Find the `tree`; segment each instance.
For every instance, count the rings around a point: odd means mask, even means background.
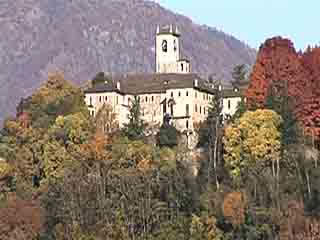
[[[283,120],[280,128],[281,130],[281,137],[282,150],[283,150],[290,145],[298,143],[299,135],[299,131],[298,122],[296,117],[293,112],[293,104],[292,97],[289,96],[288,89],[288,81],[278,81],[270,85],[267,97],[266,99],[265,108],[269,109],[274,111],[281,116],[282,120]]]
[[[135,97],[131,104],[128,117],[129,119],[129,123],[124,125],[123,132],[128,138],[132,140],[136,140],[143,139],[145,136],[146,123],[142,120],[141,115],[141,107],[139,99],[135,95]]]
[[[245,218],[247,205],[247,199],[244,193],[240,192],[231,192],[225,196],[222,208],[224,216],[227,219],[231,222],[233,226],[238,226],[244,223],[245,222]]]
[[[104,72],[99,72],[92,80],[91,82],[93,86],[94,85],[103,83],[107,83],[111,81],[111,80],[107,75],[106,76]]]
[[[16,239],[14,240],[36,239],[39,237],[41,232],[44,225],[44,213],[38,202],[28,200],[24,200],[15,195],[13,195],[5,202],[4,206],[0,206],[0,239],[7,240]]]
[[[224,160],[227,167],[230,171],[232,177],[237,178],[241,176],[246,169],[250,168],[265,167],[270,164],[272,167],[272,175],[275,176],[279,173],[279,162],[281,146],[281,134],[279,130],[282,120],[278,114],[271,110],[257,110],[253,112],[248,111],[239,119],[233,124],[226,127],[223,140],[225,148]]]
[[[158,133],[157,136],[157,145],[161,147],[167,147],[171,148],[177,146],[178,144],[178,139],[180,134],[179,132],[174,126],[170,125],[163,124],[160,128]]]
[[[233,69],[232,74],[233,81],[231,82],[234,87],[238,87],[238,88],[243,85],[247,83],[247,72],[246,65],[244,64],[238,64],[240,65],[236,65]]]

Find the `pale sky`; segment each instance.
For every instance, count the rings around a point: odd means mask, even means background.
[[[320,0],[154,0],[163,6],[171,10],[189,17],[196,23],[211,26],[230,34],[243,41],[253,48],[257,48],[268,38],[275,36],[281,36],[290,38],[294,42],[296,49],[305,49],[308,44],[312,46],[316,45],[320,45]]]

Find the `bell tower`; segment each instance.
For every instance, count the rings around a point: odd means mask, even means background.
[[[180,35],[179,31],[177,27],[174,28],[173,25],[168,25],[170,26],[157,27],[156,38],[156,73],[178,73],[178,62],[180,58]]]

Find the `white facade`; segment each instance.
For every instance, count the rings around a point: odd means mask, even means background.
[[[157,28],[156,43],[156,73],[190,73],[191,71],[190,64],[188,60],[180,60],[180,34],[178,31],[177,26],[174,31],[172,24],[171,26],[170,24],[169,29],[164,30],[159,27]]]
[[[112,107],[119,127],[122,128],[128,121],[129,108],[134,97],[138,98],[140,102],[143,120],[152,126],[161,125],[167,113],[170,117],[172,124],[180,131],[195,137],[194,130],[197,123],[205,121],[208,115],[210,104],[214,96],[213,85],[201,79],[195,74],[190,74],[191,70],[191,66],[189,61],[185,59],[180,59],[180,46],[178,30],[173,31],[172,26],[166,32],[157,29],[156,44],[156,74],[149,75],[146,79],[136,74],[132,81],[121,79],[118,81],[106,83],[101,86],[92,88],[85,91],[85,100],[91,116],[95,116],[103,105],[106,104]],[[241,93],[230,89],[222,90],[223,104],[222,114],[225,119],[235,113],[238,105],[242,100]],[[139,79],[143,79],[143,81],[139,83]],[[132,87],[128,87],[130,82]],[[133,89],[131,83],[135,86]]]

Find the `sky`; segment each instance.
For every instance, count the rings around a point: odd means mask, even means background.
[[[289,38],[293,41],[296,48],[303,50],[309,45],[313,46],[320,43],[320,0],[154,0],[166,8],[189,17],[196,23],[211,26],[230,34],[246,43],[252,47],[258,49],[261,44],[268,38],[276,36],[281,36]]]

